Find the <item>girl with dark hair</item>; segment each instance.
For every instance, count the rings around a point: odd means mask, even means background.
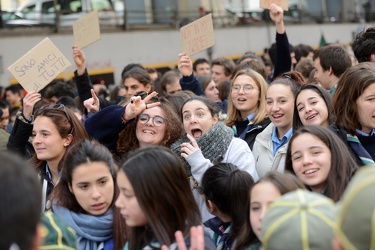
[[[330,198],[336,202],[340,199],[354,172],[357,168],[356,163],[352,157],[344,143],[330,130],[321,126],[305,126],[296,131],[290,140],[286,155],[285,170],[293,173],[312,191],[321,193]]]
[[[219,98],[219,91],[214,81],[213,81],[211,76],[201,75],[197,75],[196,77],[199,82],[201,85],[206,97],[212,101],[213,102],[221,102],[221,100]]]
[[[152,145],[159,145],[168,147],[182,135],[182,125],[178,115],[168,100],[163,97],[157,98],[157,92],[149,93],[141,92],[131,98],[129,104],[124,107],[119,105],[111,106],[101,110],[97,113],[86,120],[85,127],[89,135],[96,139],[101,143],[107,146],[112,152],[120,157],[125,153],[136,148]]]
[[[264,130],[271,122],[266,113],[266,98],[267,84],[264,78],[257,72],[251,69],[242,69],[237,72],[232,81],[230,87],[230,91],[228,99],[228,110],[226,120],[226,125],[232,128],[236,137],[245,140],[252,151],[256,136]]]
[[[254,158],[246,142],[238,138],[234,138],[233,133],[230,128],[218,121],[218,107],[206,97],[196,96],[186,101],[181,110],[184,129],[186,134],[172,144],[171,148],[173,152],[180,156],[184,163],[189,177],[194,196],[202,213],[203,222],[213,217],[207,210],[205,204],[200,195],[197,189],[201,183],[203,174],[213,165],[213,162],[220,161],[233,164],[242,170],[249,172],[255,181],[258,177],[255,169]]]
[[[35,109],[34,115],[33,111],[35,104],[41,100],[41,94],[34,92],[30,92],[23,98],[23,110],[18,115],[7,145],[9,150],[16,152],[27,158],[31,156],[31,161],[36,168],[42,182],[42,198],[43,210],[49,209],[51,204],[48,198],[55,185],[59,182],[59,174],[62,168],[59,164],[68,149],[83,139],[88,138],[85,130],[76,116],[70,109],[61,104],[45,105]],[[32,136],[32,151],[27,151],[29,136]]]
[[[275,171],[270,171],[262,177],[256,182],[248,193],[248,197],[246,205],[246,211],[243,226],[240,234],[237,239],[234,249],[239,250],[245,249],[248,250],[256,250],[260,249],[261,245],[260,241],[261,237],[262,220],[269,206],[276,200],[286,193],[299,189],[305,189],[304,184],[293,175],[286,173],[282,173]]]
[[[256,160],[256,166],[257,172],[260,177],[269,171],[273,170],[284,171],[286,149],[290,138],[292,134],[293,114],[295,98],[296,93],[303,83],[303,78],[299,72],[291,71],[275,79],[269,86],[266,93],[266,111],[272,123],[270,124],[260,133],[256,137],[253,149],[253,153]]]
[[[163,147],[151,146],[133,151],[126,156],[117,175],[117,183],[120,190],[120,194],[116,202],[116,206],[120,209],[122,215],[129,229],[129,234],[128,241],[124,249],[156,249],[164,245],[170,246],[170,249],[177,249],[174,233],[180,229],[186,239],[189,233],[190,227],[194,226],[201,225],[201,219],[199,211],[191,192],[188,181],[186,179],[186,172],[180,160],[169,150]],[[207,236],[206,249],[215,249],[213,244]]]
[[[293,131],[297,130],[303,126],[308,125],[318,125],[322,126],[327,127],[334,122],[333,108],[331,102],[331,96],[328,91],[315,84],[305,84],[298,90],[296,95],[295,102],[293,120]]]
[[[333,98],[333,107],[336,119],[334,123],[330,128],[344,141],[355,158],[359,166],[368,165],[373,165],[375,160],[375,67],[373,63],[369,62],[364,62],[349,68],[342,74],[337,85]]]
[[[71,148],[66,154],[62,164],[62,171],[59,182],[52,194],[53,200],[52,211],[68,225],[74,229],[78,236],[79,250],[104,249],[119,249],[123,247],[125,243],[125,226],[120,217],[119,211],[115,208],[114,204],[119,192],[115,185],[116,180],[114,160],[109,150],[99,143],[84,140]]]
[[[248,193],[254,182],[250,174],[245,171],[239,170],[235,165],[228,163],[218,163],[208,169],[204,174],[202,180],[201,192],[203,195],[208,211],[216,217],[204,222],[205,226],[211,229],[214,233],[213,239],[217,249],[232,249],[236,239],[239,235],[247,213],[246,207],[249,197]]]

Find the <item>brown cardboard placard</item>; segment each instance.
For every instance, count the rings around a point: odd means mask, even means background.
[[[67,58],[59,50],[51,40],[47,37],[29,51],[14,63],[7,68],[8,70],[17,80],[27,92],[33,91],[38,92],[46,86],[60,74],[71,65]]]
[[[213,26],[212,18],[212,14],[209,14],[193,22],[182,27],[180,31],[182,41],[183,51],[184,52],[191,56],[192,55],[213,46],[215,44]]]
[[[81,48],[83,48],[99,40],[100,40],[100,29],[98,12],[99,11],[95,10],[80,18],[74,22],[73,27],[74,40],[74,44]]]
[[[271,4],[274,3],[281,7],[282,7],[283,10],[286,11],[288,10],[288,0],[260,0],[260,6],[261,8],[268,9]]]

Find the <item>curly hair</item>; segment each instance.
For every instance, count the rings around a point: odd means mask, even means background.
[[[163,141],[159,145],[168,147],[174,142],[182,135],[183,131],[182,124],[179,117],[171,103],[164,97],[158,98],[152,98],[148,103],[160,102],[160,108],[164,111],[166,123],[165,131],[165,135]],[[119,156],[132,150],[139,148],[139,142],[136,136],[136,126],[138,122],[136,118],[136,121],[128,125],[120,132],[118,141],[117,142],[117,150],[116,154]]]

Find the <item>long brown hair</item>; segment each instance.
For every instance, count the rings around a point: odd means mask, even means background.
[[[330,198],[336,202],[340,199],[354,172],[358,167],[356,163],[344,142],[335,134],[327,128],[320,126],[305,126],[294,132],[289,142],[286,154],[285,170],[290,172],[294,174],[292,158],[291,154],[291,150],[294,140],[299,136],[306,133],[310,134],[316,137],[324,143],[328,147],[331,152],[331,166],[326,182],[326,186],[323,194]]]
[[[125,223],[119,211],[114,204],[119,194],[119,190],[116,184],[116,170],[117,168],[114,162],[111,152],[106,147],[95,141],[90,142],[89,140],[83,140],[70,148],[65,155],[64,160],[61,162],[62,170],[59,182],[54,189],[52,193],[52,198],[56,204],[76,213],[87,213],[79,204],[74,194],[70,191],[69,186],[72,185],[73,171],[79,166],[86,163],[95,162],[102,162],[106,164],[111,174],[114,187],[114,192],[111,205],[109,209],[113,209],[113,235],[116,248],[114,249],[120,249],[125,245],[126,236]]]
[[[185,237],[189,235],[190,227],[202,224],[200,212],[192,193],[186,174],[185,168],[177,156],[167,148],[158,146],[149,146],[151,147],[142,148],[129,153],[121,165],[121,169],[124,173],[133,187],[134,193],[140,207],[148,222],[148,226],[138,226],[130,228],[129,242],[129,249],[141,249],[155,239],[162,245],[171,245],[175,240],[174,233],[179,229]]]
[[[357,135],[356,129],[361,129],[362,127],[358,119],[358,114],[359,112],[356,101],[362,94],[367,87],[375,83],[375,68],[374,63],[370,62],[363,62],[351,67],[343,74],[341,76],[337,84],[337,87],[334,93],[332,100],[334,113],[336,118],[336,124],[344,129],[348,132],[353,135]]]

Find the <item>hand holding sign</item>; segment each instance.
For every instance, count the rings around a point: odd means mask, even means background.
[[[52,42],[49,38],[46,38],[42,41],[14,63],[7,68],[10,72],[18,81],[27,92],[31,92],[33,91],[38,92],[46,86],[53,80],[61,73],[71,65],[67,59],[58,49]]]
[[[193,22],[182,27],[180,30],[183,46],[183,52],[190,56],[206,49],[213,46],[215,44],[214,37],[212,16],[213,15],[209,14]]]
[[[271,5],[271,4],[275,4],[279,6],[285,11],[289,10],[288,9],[288,0],[260,0],[260,7],[265,9],[269,9]]]
[[[279,6],[275,4],[271,4],[271,6],[269,8],[270,18],[277,24],[281,23],[283,20],[283,13],[284,13],[283,9]]]

